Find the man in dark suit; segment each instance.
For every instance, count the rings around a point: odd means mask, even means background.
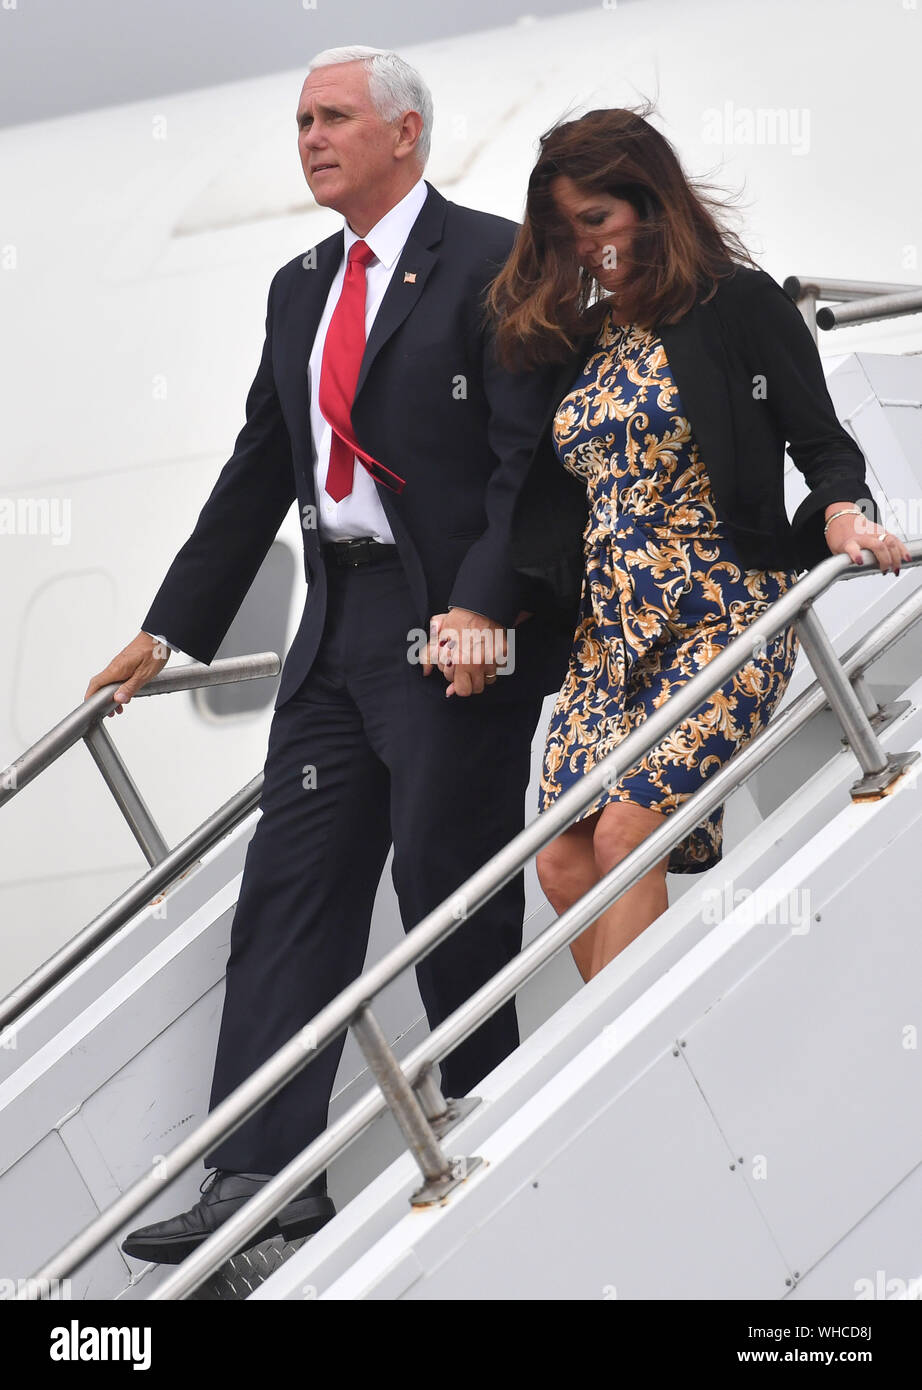
[[[516,224],[448,202],[424,179],[432,101],[420,77],[394,54],[339,48],[313,60],[298,108],[300,157],[315,200],[342,213],[345,227],[278,271],[269,290],[265,344],[236,447],[144,619],[143,632],[91,683],[87,694],[114,680],[116,711],[165,663],[160,640],[210,663],[295,498],[302,518],[307,596],[302,620],[284,666],[268,743],[260,817],[248,850],[233,928],[211,1101],[213,1108],[362,971],[376,886],[393,841],[393,876],[405,929],[413,926],[522,828],[532,739],[544,694],[559,687],[572,634],[533,613],[529,581],[509,566],[508,531],[512,500],[528,466],[547,402],[548,373],[513,375],[498,368],[483,315],[483,291],[511,250]],[[204,1159],[215,1172],[191,1211],[132,1233],[122,1247],[137,1258],[177,1263],[324,1129],[342,1041],[323,1050],[297,1077]],[[443,1020],[520,949],[525,890],[520,874],[420,965],[416,976],[431,1025]],[[445,1094],[462,1096],[519,1044],[514,1005],[510,1002],[442,1063]],[[322,1176],[279,1214],[278,1230],[289,1238],[312,1233],[334,1214]],[[454,657],[435,670],[435,644],[419,658],[412,634],[455,632]]]

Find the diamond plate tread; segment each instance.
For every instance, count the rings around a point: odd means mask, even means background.
[[[287,1242],[281,1235],[266,1240],[231,1258],[224,1265],[187,1297],[191,1301],[244,1300],[302,1246],[307,1236]]]

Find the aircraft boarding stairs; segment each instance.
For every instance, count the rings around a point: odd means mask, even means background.
[[[498,979],[430,1037],[409,970],[423,937],[431,947],[597,795],[610,758],[402,941],[387,881],[381,883],[366,974],[258,1074],[265,1090],[351,1022],[327,1133],[185,1265],[172,1269],[128,1262],[117,1246],[123,1231],[191,1206],[203,1175],[201,1159],[234,1097],[205,1121],[230,926],[258,794],[258,778],[182,847],[168,851],[100,722],[111,688],[80,707],[0,778],[0,800],[20,791],[50,758],[84,737],[152,863],[151,873],[0,1011],[0,1267],[7,1296],[91,1299],[244,1296],[259,1298],[862,1298],[918,1294],[922,1263],[922,1076],[918,1035],[922,1022],[922,641],[922,540],[912,540],[913,563],[898,579],[829,558],[698,677],[686,711],[677,695],[623,755],[627,766],[645,738],[660,738],[795,613],[804,651],[781,710],[768,729],[586,900],[557,920],[530,880],[525,952]],[[922,490],[922,357],[845,358],[829,384],[868,457],[870,484],[888,522]],[[604,905],[722,800],[727,803],[725,857],[710,873],[670,881],[671,908],[588,986],[581,985],[564,946]],[[478,1089],[479,1102],[448,1114],[426,1064],[446,1053],[485,1011],[516,991],[524,1042]],[[229,1262],[235,1243],[325,1165],[339,1215],[299,1250],[274,1242]],[[165,670],[143,694],[278,670],[273,656]],[[398,1130],[373,1073],[402,1117]]]

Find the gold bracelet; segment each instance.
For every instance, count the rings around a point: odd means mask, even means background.
[[[824,535],[826,534],[829,525],[836,519],[845,515],[858,515],[862,517],[863,513],[859,507],[853,507],[834,512],[827,520],[824,526]]]

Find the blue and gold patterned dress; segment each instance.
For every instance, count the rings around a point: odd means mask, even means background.
[[[586,482],[590,512],[584,535],[585,577],[569,667],[549,725],[540,788],[540,810],[545,809],[788,589],[798,572],[745,569],[717,511],[705,466],[673,382],[663,345],[653,331],[635,325],[617,326],[606,318],[582,373],[556,413],[552,434],[562,465]],[[797,655],[797,639],[791,628],[768,644],[705,704],[587,808],[580,820],[614,800],[629,801],[668,815],[765,726],[785,691]],[[722,806],[672,850],[669,872],[701,872],[721,858],[723,814]]]

